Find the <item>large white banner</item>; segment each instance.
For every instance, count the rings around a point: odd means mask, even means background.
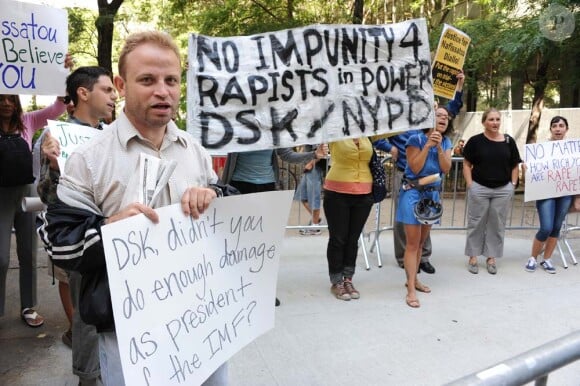
[[[292,191],[280,191],[216,199],[202,217],[196,221],[184,215],[179,204],[157,209],[161,223],[153,224],[142,215],[104,226],[102,232],[119,346],[126,385],[199,385],[218,367],[244,346],[274,326],[274,308],[278,266],[283,237],[292,199]]]
[[[65,82],[68,71],[64,66],[65,57],[68,50],[68,19],[66,10],[46,6],[7,0],[0,0],[0,37],[1,41],[0,56],[0,94],[65,95]]]
[[[572,195],[580,194],[580,139],[567,139],[569,140],[551,141],[541,143],[525,145],[525,156],[526,170],[525,177],[526,183],[524,197],[524,201],[528,201]]]
[[[294,146],[302,144],[329,142],[350,137],[357,137],[433,126],[433,93],[428,35],[425,19],[418,19],[390,25],[318,25],[248,36],[219,38],[193,34],[189,37],[189,69],[187,79],[188,118],[187,129],[209,150],[214,153]]]
[[[52,136],[56,138],[59,141],[61,153],[57,160],[59,165],[60,172],[64,175],[65,168],[65,164],[68,158],[77,147],[82,144],[89,141],[92,137],[101,131],[91,127],[66,122],[47,120],[47,128]]]

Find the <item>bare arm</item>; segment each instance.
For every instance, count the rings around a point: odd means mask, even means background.
[[[413,173],[418,174],[424,166],[430,149],[437,146],[438,152],[444,153],[443,152],[441,145],[443,138],[441,134],[435,130],[432,130],[427,133],[428,140],[422,150],[416,147],[410,146],[406,147],[407,157],[407,162]]]
[[[473,181],[472,176],[472,165],[468,160],[464,159],[463,164],[463,173],[467,188],[471,188],[470,187]]]
[[[511,176],[511,183],[515,186],[517,185],[519,178],[519,164],[512,169]]]
[[[451,168],[452,163],[451,158],[452,149],[444,150],[443,150],[441,146],[438,146],[438,157],[439,165],[441,169],[442,173],[448,173]]]
[[[320,144],[314,151],[308,152],[297,152],[290,148],[280,148],[276,150],[277,155],[284,161],[290,163],[304,163],[308,162],[312,160],[318,160],[325,157],[328,153],[328,144]]]
[[[43,139],[41,145],[41,156],[47,159],[49,165],[52,170],[59,171],[58,158],[60,154],[60,145],[57,139],[51,136],[49,131],[46,131]]]
[[[423,167],[425,163],[429,150],[430,149],[426,146],[422,149],[412,146],[408,146],[406,149],[407,161],[410,168],[414,174],[418,174]]]

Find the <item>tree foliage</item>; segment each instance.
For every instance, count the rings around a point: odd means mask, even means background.
[[[84,8],[72,8],[68,10],[69,36],[69,52],[74,56],[76,65],[85,65],[96,64],[98,55],[96,43],[97,39],[97,32],[95,28],[90,28],[95,25],[97,14],[94,12]]]
[[[573,11],[576,19],[576,28],[573,36],[562,42],[553,42],[542,36],[538,27],[539,18],[553,0],[526,1],[510,0],[339,0],[332,1],[306,0],[93,0],[99,3],[99,15],[83,10],[73,10],[69,12],[71,52],[87,61],[97,58],[99,64],[109,67],[117,56],[124,37],[133,29],[143,29],[145,24],[172,34],[186,55],[189,34],[193,32],[215,36],[229,36],[253,34],[320,23],[329,24],[349,24],[356,20],[366,24],[387,24],[425,16],[430,32],[430,43],[433,50],[436,46],[444,23],[452,24],[467,33],[472,39],[465,66],[467,106],[470,111],[491,106],[508,109],[513,94],[513,105],[527,107],[535,111],[530,118],[530,141],[534,141],[534,130],[545,102],[550,106],[560,103],[568,107],[580,105],[580,50],[578,0],[555,0]]]
[[[539,24],[540,17],[550,4],[547,0],[522,5],[511,2],[500,6],[492,2],[480,1],[490,11],[478,20],[463,19],[457,21],[457,26],[472,37],[472,43],[465,66],[468,77],[468,87],[480,97],[479,103],[472,104],[471,108],[490,106],[505,108],[511,107],[510,100],[510,85],[515,85],[522,90],[511,87],[512,96],[523,99],[526,94],[530,96],[528,101],[515,100],[513,105],[522,106],[527,105],[531,110],[527,139],[528,144],[535,141],[542,110],[546,102],[555,103],[547,94],[551,84],[560,82],[561,56],[569,56],[578,57],[578,27],[572,37],[561,43],[555,42],[542,35]],[[578,8],[569,1],[563,1],[574,13],[578,24]],[[577,75],[571,83],[577,85]],[[580,68],[578,61],[575,68]]]

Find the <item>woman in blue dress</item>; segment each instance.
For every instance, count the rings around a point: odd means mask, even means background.
[[[420,133],[410,137],[406,145],[407,165],[405,169],[404,182],[401,188],[396,216],[397,221],[403,223],[407,242],[404,257],[404,266],[407,278],[406,285],[407,289],[406,302],[410,307],[417,308],[420,306],[416,291],[427,293],[431,292],[430,288],[417,280],[417,270],[420,262],[422,246],[430,231],[432,224],[424,224],[416,218],[414,210],[416,204],[423,198],[431,199],[436,202],[440,202],[441,174],[447,173],[451,167],[452,142],[448,137],[452,131],[449,113],[445,107],[438,107],[436,111],[435,128],[424,130]]]

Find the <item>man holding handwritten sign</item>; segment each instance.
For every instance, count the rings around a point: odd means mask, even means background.
[[[143,32],[129,35],[119,57],[119,76],[115,77],[115,85],[121,96],[125,98],[125,109],[104,133],[95,137],[88,143],[81,146],[68,158],[65,175],[61,176],[58,187],[58,202],[49,206],[39,231],[55,264],[82,273],[82,287],[79,305],[81,316],[85,322],[95,325],[98,331],[102,378],[105,385],[116,386],[125,385],[116,333],[100,226],[142,214],[155,224],[161,219],[154,208],[139,202],[139,171],[142,154],[173,161],[176,165],[171,177],[159,192],[155,208],[180,202],[183,214],[198,219],[222,190],[213,184],[218,180],[213,170],[210,156],[191,136],[178,129],[172,120],[179,102],[181,67],[179,50],[171,38],[162,32]],[[150,350],[145,337],[140,338],[141,354]],[[225,382],[225,371],[223,367],[213,376]],[[147,237],[144,233],[140,243],[146,245]]]
[[[73,114],[69,115],[68,122],[49,121],[49,130],[45,130],[38,141],[42,150],[41,167],[37,189],[41,199],[46,205],[57,202],[57,184],[67,158],[77,146],[87,141],[103,128],[101,120],[112,118],[117,97],[113,82],[112,74],[107,69],[96,66],[79,67],[67,77],[66,84],[67,98],[71,100],[75,108]],[[71,270],[68,274],[68,287],[65,280],[59,280],[59,287],[70,288],[67,292],[73,303],[72,324],[72,351],[73,373],[79,376],[81,386],[96,385],[100,374],[97,333],[94,327],[83,322],[79,313],[79,297],[81,289],[81,275],[77,272]],[[66,278],[65,274],[56,277]],[[63,268],[55,267],[56,271]]]

